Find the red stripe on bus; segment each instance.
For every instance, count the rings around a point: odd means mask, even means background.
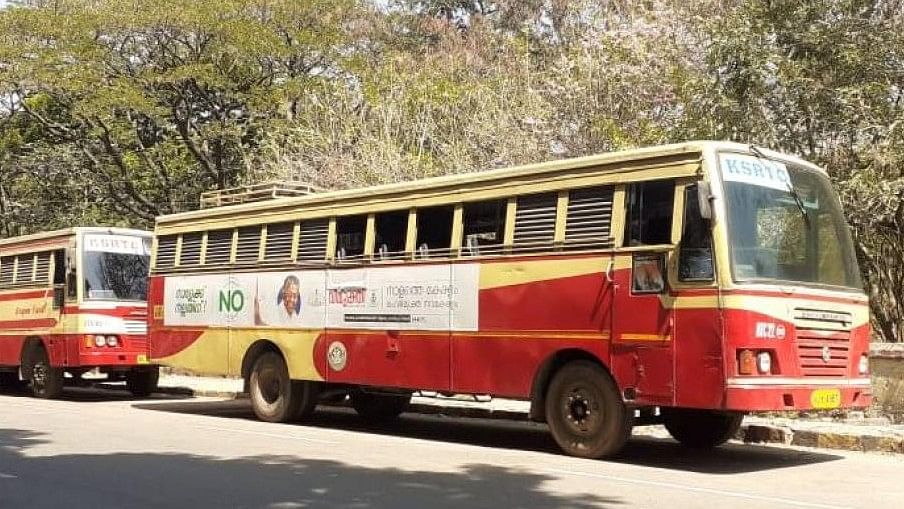
[[[178,353],[184,350],[193,344],[206,330],[186,330],[158,329],[150,332],[154,339],[150,343],[150,355],[152,359],[161,359]]]
[[[47,290],[31,290],[27,291],[15,293],[0,294],[0,301],[9,301],[25,299],[40,298],[47,296]]]
[[[0,320],[0,328],[20,329],[37,328],[46,328],[55,326],[57,322],[57,319],[47,318],[43,318],[41,319],[11,320]]]

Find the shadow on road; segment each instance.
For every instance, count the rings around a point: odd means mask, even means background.
[[[0,508],[25,508],[188,507],[196,509],[211,508],[347,508],[364,509],[393,508],[432,509],[517,507],[521,509],[594,508],[621,505],[619,499],[582,494],[579,500],[544,491],[541,484],[554,478],[541,474],[481,464],[468,465],[455,472],[410,471],[393,468],[368,468],[327,460],[307,460],[294,457],[274,456],[228,459],[183,454],[119,453],[102,455],[76,454],[37,456],[26,454],[27,449],[47,442],[39,435],[18,429],[0,429]]]
[[[82,386],[70,385],[65,386],[62,394],[58,399],[64,401],[70,401],[83,403],[98,402],[163,400],[174,401],[192,399],[191,393],[180,394],[176,393],[156,393],[149,398],[136,397],[126,390],[124,385],[118,385],[105,382],[92,384],[90,383]],[[4,387],[0,388],[0,396],[29,398],[33,396],[31,390],[26,384],[15,388]]]
[[[311,418],[304,422],[304,426],[347,430],[356,432],[459,443],[487,447],[525,450],[555,454],[562,454],[544,425],[524,422],[447,417],[406,413],[397,422],[388,424],[374,424],[363,421],[351,409],[321,406]],[[703,451],[688,449],[669,439],[634,436],[620,455],[607,461],[636,465],[712,474],[730,474],[770,470],[838,460],[841,456],[831,454],[780,447],[731,443],[716,449]],[[202,401],[152,402],[132,405],[137,408],[158,411],[255,420],[248,400]]]

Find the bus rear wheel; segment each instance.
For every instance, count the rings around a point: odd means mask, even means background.
[[[729,412],[710,410],[674,408],[661,408],[664,425],[671,435],[683,445],[690,448],[703,449],[711,448],[721,445],[734,436],[740,428],[744,414],[737,412]]]
[[[317,403],[317,383],[302,381],[292,381],[289,377],[288,369],[283,357],[271,350],[262,354],[254,363],[251,372],[249,381],[250,397],[254,413],[261,420],[268,422],[288,422],[306,417],[312,413]]]
[[[552,436],[563,451],[569,455],[587,458],[600,458],[616,454],[623,448],[631,432],[630,414],[623,402],[616,386],[609,375],[600,366],[588,361],[572,361],[556,372],[549,386],[546,397],[546,417]]]
[[[156,366],[151,368],[146,367],[134,368],[129,371],[126,376],[126,385],[131,394],[136,397],[148,397],[157,389],[159,378],[159,370]]]
[[[408,408],[411,400],[411,394],[394,394],[376,393],[361,391],[355,391],[350,394],[350,401],[351,405],[359,416],[368,421],[375,422],[385,422],[395,419]]]
[[[60,368],[52,367],[47,353],[44,348],[38,348],[33,354],[29,360],[29,364],[26,368],[26,372],[30,374],[30,379],[32,392],[36,397],[44,399],[53,399],[59,397],[62,393],[64,382],[64,371]]]

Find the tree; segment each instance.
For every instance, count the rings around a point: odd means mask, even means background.
[[[79,180],[103,187],[110,208],[120,216],[133,216],[137,223],[149,224],[156,215],[192,208],[201,190],[233,186],[245,170],[246,158],[270,125],[291,117],[306,86],[340,74],[338,52],[346,42],[343,22],[355,4],[349,1],[199,1],[151,0],[138,5],[129,0],[62,0],[0,10],[0,83],[26,114],[43,127],[47,140],[74,148],[84,160]],[[53,105],[51,116],[30,106],[33,100]]]
[[[885,341],[904,341],[904,195],[904,149],[902,127],[904,116],[904,83],[900,82],[904,72],[904,12],[896,4],[879,0],[822,0],[810,2],[779,2],[747,0],[720,6],[706,5],[696,13],[695,36],[705,50],[702,72],[694,74],[683,90],[683,101],[688,107],[683,130],[691,137],[725,138],[779,148],[825,166],[840,191],[869,292],[875,330]]]

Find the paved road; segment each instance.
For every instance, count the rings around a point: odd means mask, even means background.
[[[821,508],[854,507],[904,507],[903,458],[889,455],[813,451],[779,447],[732,445],[706,453],[688,452],[667,439],[635,438],[621,457],[608,462],[562,457],[542,427],[521,423],[479,421],[408,415],[392,427],[365,426],[351,412],[337,409],[321,412],[307,425],[283,425],[254,422],[247,402],[210,399],[158,399],[135,402],[114,391],[72,390],[60,401],[44,401],[0,394],[0,508],[130,508],[153,507],[196,508],[401,508],[424,509],[481,508],[506,509],[698,507],[743,509],[782,507]]]

